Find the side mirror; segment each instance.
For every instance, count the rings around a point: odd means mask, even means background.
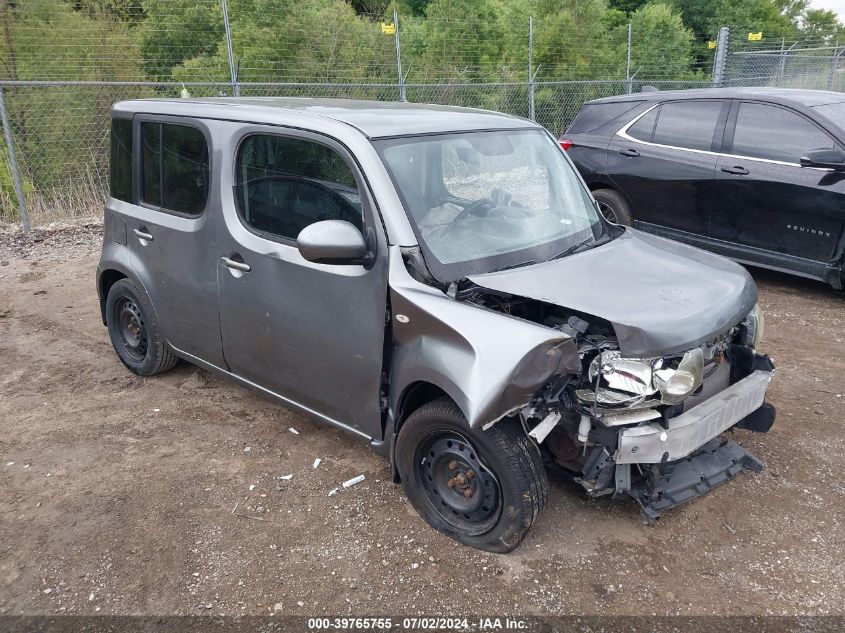
[[[347,221],[339,220],[325,220],[317,222],[306,227],[300,232],[297,238],[297,248],[304,259],[317,263],[341,265],[369,264],[373,256],[368,250],[366,243],[359,229]]]
[[[845,171],[845,153],[837,149],[821,149],[809,152],[807,155],[800,158],[800,163],[802,167],[810,167],[832,169],[838,171]]]

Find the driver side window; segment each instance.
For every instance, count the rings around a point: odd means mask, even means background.
[[[273,237],[294,240],[306,226],[322,220],[346,220],[361,230],[363,226],[361,200],[354,177],[343,157],[326,145],[303,139],[265,134],[248,136],[240,145],[236,162],[236,196],[239,215],[245,224],[255,230]]]

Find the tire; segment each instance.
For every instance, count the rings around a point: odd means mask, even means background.
[[[633,218],[631,214],[630,207],[626,200],[616,191],[612,189],[598,189],[592,192],[593,196],[596,200],[602,213],[608,221],[613,223],[631,227],[633,226]]]
[[[515,418],[506,418],[487,430],[470,429],[460,409],[449,398],[442,398],[424,405],[412,413],[400,428],[395,449],[396,464],[407,495],[415,509],[429,525],[461,543],[489,552],[506,553],[518,546],[547,502],[549,488],[539,450]]]
[[[139,290],[135,284],[128,279],[121,279],[113,284],[109,290],[106,301],[106,322],[112,344],[120,360],[131,372],[143,376],[149,376],[169,370],[177,364],[178,358],[167,348],[162,339],[153,309],[145,293]]]

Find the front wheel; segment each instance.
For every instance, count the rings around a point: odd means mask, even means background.
[[[470,429],[463,414],[449,398],[443,398],[422,406],[411,414],[402,426],[397,439],[395,459],[407,496],[417,511],[429,525],[462,543],[483,550],[502,553],[511,551],[520,543],[547,501],[548,485],[539,451],[515,418],[504,419],[486,431]]]

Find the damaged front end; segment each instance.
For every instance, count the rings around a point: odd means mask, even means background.
[[[683,346],[641,326],[638,341],[653,341],[659,354],[639,354],[619,342],[617,323],[554,303],[486,287],[465,279],[442,288],[419,282],[407,254],[394,250],[391,275],[394,350],[391,365],[391,410],[403,414],[401,394],[414,384],[431,383],[448,394],[464,412],[470,427],[488,428],[507,416],[518,416],[529,435],[537,442],[546,463],[569,471],[591,496],[633,497],[649,521],[747,470],[761,470],[762,464],[734,442],[717,439],[725,431],[734,427],[766,432],[774,422],[774,409],[763,401],[774,367],[769,359],[754,352],[762,334],[763,319],[755,305],[739,323],[709,321],[718,330],[702,342],[690,327],[683,334],[692,342]]]
[[[580,376],[557,376],[520,413],[526,427],[551,461],[570,472],[591,496],[630,496],[636,500],[648,521],[658,518],[662,512],[701,495],[746,470],[759,471],[763,465],[734,441],[718,439],[722,432],[734,427],[767,432],[774,420],[774,408],[763,401],[774,367],[769,359],[754,352],[762,327],[762,320],[756,307],[745,321],[715,339],[678,355],[643,358],[624,357],[611,337],[591,334],[589,322],[572,316],[562,328],[575,337],[584,369]]]

